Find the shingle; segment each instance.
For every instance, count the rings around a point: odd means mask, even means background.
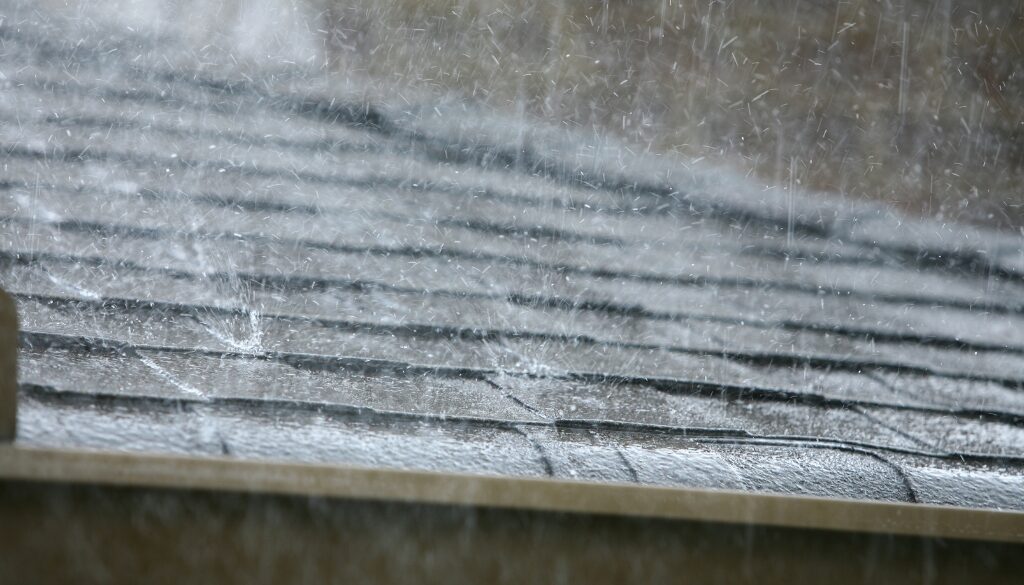
[[[232,455],[241,457],[440,471],[535,476],[547,475],[529,442],[515,430],[402,422],[374,425],[348,415],[233,405],[162,406],[147,402],[101,404],[87,408],[31,397],[24,401],[24,412],[20,413],[25,429],[18,439],[33,446],[90,448],[122,451],[169,452],[195,455]]]
[[[957,454],[967,454],[987,456],[996,459],[1003,457],[1018,459],[1024,456],[1024,430],[1019,423],[1009,423],[997,420],[988,420],[983,416],[977,415],[973,416],[939,415],[920,416],[916,413],[897,410],[879,410],[871,412],[873,416],[888,426],[933,446],[935,450]]]
[[[854,409],[828,408],[748,397],[704,395],[665,392],[641,385],[605,383],[583,383],[551,379],[530,380],[521,378],[505,377],[496,382],[515,397],[550,419],[579,423],[583,426],[600,421],[630,425],[662,427],[661,432],[685,436],[724,432],[730,435],[770,438],[818,439],[855,444],[867,443],[892,448],[915,449],[922,445],[877,424]]]
[[[922,503],[1016,510],[1020,508],[1019,502],[1024,498],[1024,481],[1019,473],[1007,470],[987,469],[973,469],[962,466],[948,466],[932,463],[931,465],[907,466],[906,472],[915,489],[917,501]]]
[[[987,381],[952,379],[945,377],[914,374],[900,374],[889,372],[877,372],[876,375],[896,392],[911,402],[947,407],[951,409],[999,412],[1017,416],[1024,415],[1024,394],[1019,387],[1011,387],[1006,384]]]
[[[824,450],[804,450],[788,447],[752,446],[731,446],[719,451],[709,449],[699,456],[685,457],[678,451],[644,447],[626,448],[625,453],[635,467],[641,480],[656,484],[692,487],[707,487],[819,496],[906,501],[911,499],[898,471],[865,453]]]

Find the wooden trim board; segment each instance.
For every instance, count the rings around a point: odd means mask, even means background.
[[[0,458],[0,583],[347,583],[828,583],[903,582],[942,583],[1015,582],[1024,571],[1021,514],[951,508],[737,493],[260,462],[57,451],[3,447]]]
[[[216,491],[466,506],[596,515],[607,515],[810,529],[1018,543],[1024,543],[1024,513],[1020,512],[742,492],[440,473],[373,468],[327,466],[220,458],[198,458],[99,452],[34,449],[3,445],[0,449],[0,480]]]

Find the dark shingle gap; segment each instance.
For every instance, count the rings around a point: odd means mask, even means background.
[[[545,472],[548,477],[554,477],[555,474],[551,459],[542,444],[531,435],[526,428],[517,425],[512,428],[526,440],[536,452]]]
[[[615,447],[615,452],[621,460],[628,471],[630,475],[631,479],[634,483],[640,483],[639,474],[631,461],[619,447]]]
[[[527,403],[511,392],[506,392],[505,396],[514,403],[522,408],[535,415],[547,418],[542,412]],[[501,387],[495,384],[490,379],[486,380],[499,390],[503,390]]]
[[[867,410],[858,406],[853,406],[853,410],[876,425],[907,439],[916,444],[924,448],[938,450],[938,446],[917,436],[884,421],[873,415]],[[1019,419],[1024,423],[1024,415]]]

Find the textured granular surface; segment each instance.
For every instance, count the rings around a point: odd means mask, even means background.
[[[884,207],[772,190],[728,173],[696,172],[665,158],[636,154],[612,142],[500,117],[461,102],[361,101],[295,70],[212,65],[166,38],[103,30],[69,35],[61,22],[25,12],[0,21],[0,284],[17,300],[21,323],[19,444],[290,460],[414,469],[699,487],[1024,509],[1024,249],[1018,236],[903,216]]]

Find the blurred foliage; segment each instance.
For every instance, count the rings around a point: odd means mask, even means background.
[[[643,147],[731,165],[780,187],[830,190],[888,201],[905,209],[941,217],[1019,228],[1024,222],[1024,1],[754,0],[746,1],[620,0],[308,0],[317,3],[320,33],[330,67],[343,75],[365,73],[410,90],[426,86],[577,127],[610,130]]]

